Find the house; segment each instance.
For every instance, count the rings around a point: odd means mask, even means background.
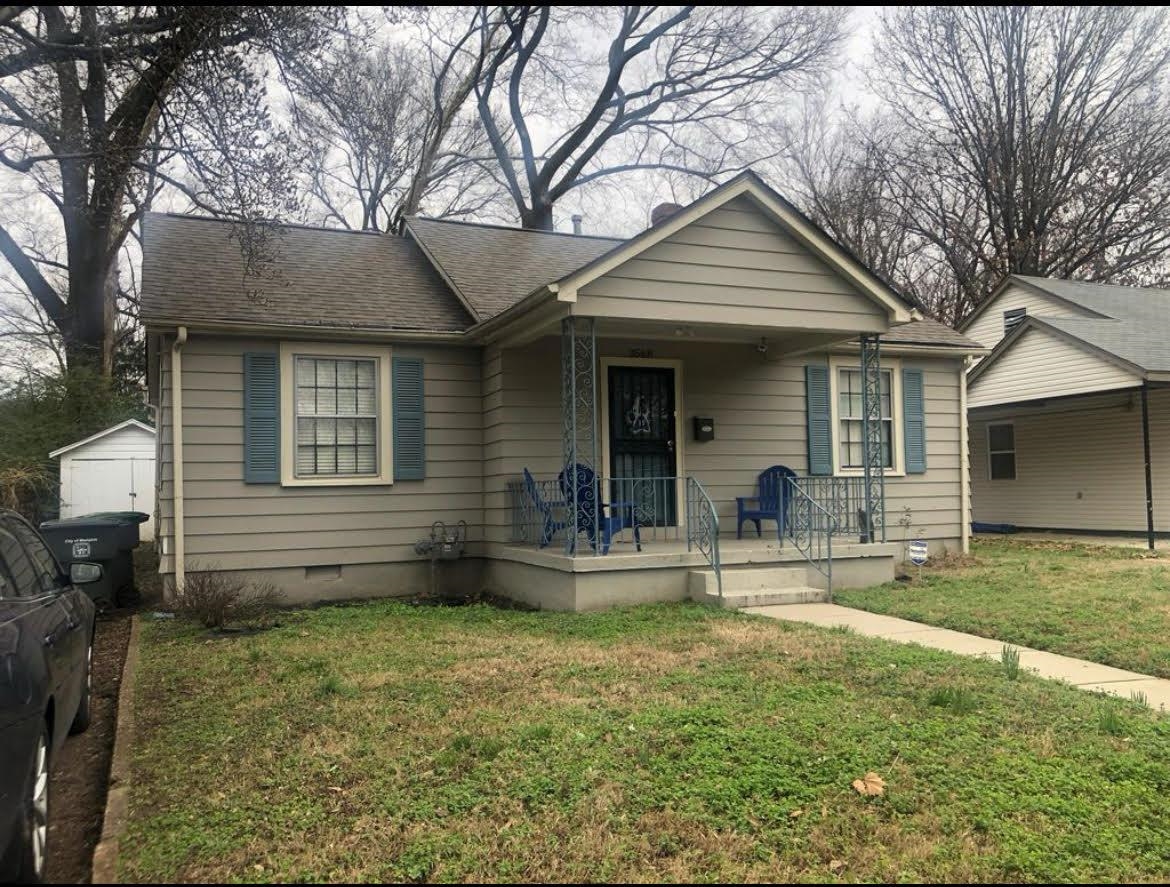
[[[1170,378],[1170,290],[1135,288],[1013,275],[1007,278],[963,325],[964,334],[993,350],[969,372],[973,515],[977,522],[1013,525],[1020,528],[1144,534],[1153,548],[1154,533],[1170,529]]]
[[[146,222],[142,315],[148,334],[150,390],[160,414],[160,569],[171,588],[196,568],[239,571],[274,582],[294,601],[423,592],[432,573],[425,547],[435,521],[468,527],[462,558],[440,562],[435,572],[445,587],[484,588],[545,607],[583,609],[617,603],[769,592],[774,600],[823,596],[828,588],[890,580],[905,535],[923,535],[937,553],[966,546],[964,359],[983,350],[948,327],[919,317],[913,307],[749,171],[626,240],[410,217],[401,236],[284,226],[273,239],[271,262],[249,274],[229,222],[153,213]],[[736,497],[753,496],[758,473],[778,463],[794,470],[783,532],[767,521],[736,539]],[[623,505],[595,509],[575,483],[557,479],[567,465],[586,465],[598,482],[579,486]],[[604,517],[628,522],[603,555]]]
[[[140,538],[147,541],[154,538],[155,489],[156,485],[155,461],[156,439],[155,429],[135,419],[129,419],[49,453],[50,458],[59,459],[60,518],[69,518],[102,511],[141,511],[152,516],[140,527]]]

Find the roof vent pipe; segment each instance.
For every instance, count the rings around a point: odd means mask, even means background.
[[[575,214],[571,217],[573,228],[573,232],[576,236],[582,234],[582,228],[583,216],[579,214]]]

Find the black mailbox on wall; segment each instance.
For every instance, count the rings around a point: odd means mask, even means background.
[[[693,416],[694,430],[694,441],[713,441],[715,436],[714,429],[714,420],[710,417],[703,417]]]

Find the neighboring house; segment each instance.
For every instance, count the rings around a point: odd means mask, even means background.
[[[925,535],[936,552],[962,549],[966,537],[964,359],[983,350],[956,332],[926,319],[753,174],[746,172],[627,241],[410,217],[403,237],[284,226],[269,246],[276,256],[258,275],[247,275],[233,226],[209,219],[151,214],[146,222],[142,315],[148,334],[150,388],[160,416],[161,570],[169,586],[195,568],[243,571],[278,584],[292,601],[425,591],[431,563],[415,550],[437,520],[470,528],[465,556],[437,567],[443,586],[497,591],[547,607],[581,609],[614,603],[682,598],[720,587],[827,586],[830,562],[838,586],[890,579],[905,535]],[[556,479],[564,465],[587,464],[601,479],[602,497],[633,503],[599,517],[636,510],[642,552],[625,529],[606,556],[595,555],[582,532],[573,552],[566,541],[569,512],[593,513]],[[757,474],[778,463],[797,472],[783,547],[773,523],[735,540],[736,497],[754,495]]]
[[[974,520],[1030,528],[1107,532],[1139,532],[1150,535],[1170,528],[1170,393],[1165,386],[1170,380],[1170,290],[1146,289],[1017,276],[1007,278],[962,328],[967,336],[994,350],[968,373]]]
[[[140,511],[151,515],[151,519],[140,526],[140,539],[148,540],[154,539],[156,440],[155,429],[137,420],[130,419],[50,453],[50,458],[59,459],[60,497],[60,518],[69,518],[101,511]]]

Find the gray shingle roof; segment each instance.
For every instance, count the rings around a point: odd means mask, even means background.
[[[507,309],[537,289],[562,278],[624,243],[622,239],[562,234],[412,217],[407,223],[414,238],[288,225],[278,227],[271,241],[272,273],[244,279],[244,260],[230,222],[200,217],[152,213],[147,216],[142,289],[143,321],[210,321],[374,330],[462,331]],[[896,326],[882,338],[886,343],[979,348],[973,341],[931,319]],[[479,317],[472,317],[431,263],[435,262]]]
[[[542,286],[556,281],[613,249],[625,241],[616,238],[583,236],[411,217],[407,223],[410,231],[477,312],[481,320],[499,314]]]
[[[983,346],[945,325],[933,319],[926,318],[892,327],[886,334],[881,336],[881,342],[895,344],[911,344],[933,346],[955,347],[983,351]]]
[[[1170,372],[1170,290],[1088,283],[1019,276],[1020,280],[1103,316],[1099,318],[1073,318],[1038,316],[1038,320],[1148,371]]]
[[[244,258],[230,222],[198,217],[151,213],[146,218],[141,311],[143,320],[211,321],[382,330],[462,331],[474,322],[413,241],[396,236],[280,225],[269,241],[272,273],[244,279]]]

